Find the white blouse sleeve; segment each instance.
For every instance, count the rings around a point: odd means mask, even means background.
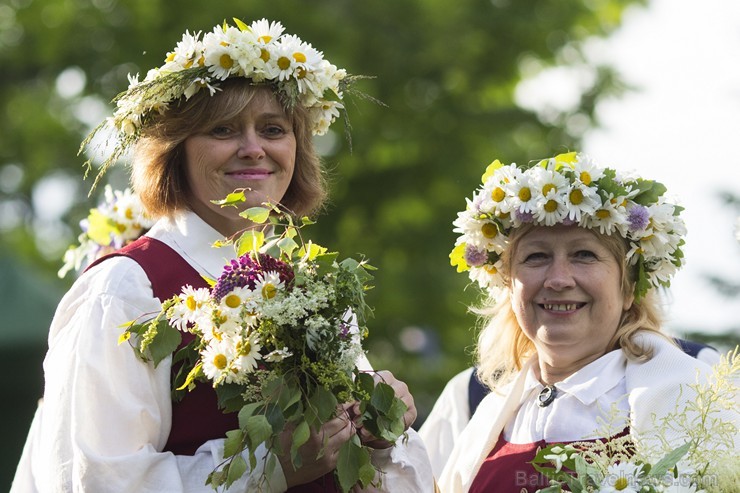
[[[420,429],[419,434],[425,443],[435,477],[439,478],[459,436],[470,420],[470,414],[468,402],[468,385],[474,368],[468,368],[455,376],[449,381],[441,393],[432,410]]]
[[[19,468],[26,476],[16,476],[12,491],[66,492],[70,491],[119,492],[213,492],[205,483],[208,474],[219,464],[223,449],[223,439],[212,440],[201,446],[193,456],[179,456],[162,451],[167,441],[171,425],[170,376],[170,358],[165,359],[156,367],[137,358],[129,343],[117,344],[125,323],[145,314],[156,314],[160,303],[152,295],[150,283],[139,265],[126,257],[107,260],[89,271],[78,280],[60,303],[50,329],[49,348],[44,364],[46,382],[43,402],[35,417]],[[277,492],[287,489],[280,467],[270,482]],[[229,490],[246,491],[247,476]]]

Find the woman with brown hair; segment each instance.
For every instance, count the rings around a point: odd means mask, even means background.
[[[148,215],[157,221],[144,237],[90,266],[61,301],[50,330],[49,350],[44,363],[46,383],[43,401],[35,417],[11,491],[178,492],[213,491],[205,479],[223,461],[225,432],[239,428],[236,413],[222,413],[211,385],[199,384],[180,401],[172,401],[171,388],[175,369],[170,355],[157,366],[139,359],[127,344],[117,343],[124,324],[143,315],[158,312],[163,301],[179,293],[183,286],[206,287],[205,278],[215,279],[235,256],[234,248],[213,248],[215,243],[254,226],[238,214],[244,210],[270,201],[300,216],[319,212],[326,197],[324,173],[311,136],[323,133],[340,113],[347,74],[325,60],[322,54],[295,36],[284,34],[282,25],[261,20],[248,25],[218,26],[204,36],[186,34],[161,67],[150,71],[142,82],[134,77],[127,91],[117,98],[117,112],[105,125],[112,126],[116,140],[102,171],[132,149],[132,184]],[[432,477],[422,443],[411,429],[408,442],[388,443],[355,428],[350,404],[346,404],[299,448],[301,467],[294,467],[288,449],[279,456],[277,468],[265,469],[266,449],[256,449],[257,463],[229,491],[335,491],[334,474],[340,447],[357,433],[372,448],[372,463],[383,472],[381,487],[393,491],[431,491]],[[410,428],[417,412],[407,386],[385,371],[382,376],[407,406],[404,423]],[[222,207],[213,203],[237,189],[245,190],[245,202],[239,207]],[[365,359],[357,367],[371,369]]]

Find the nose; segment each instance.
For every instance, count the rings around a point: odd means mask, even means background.
[[[239,142],[239,146],[237,150],[237,158],[257,161],[265,158],[265,152],[261,140],[256,132],[249,130],[242,132]]]
[[[544,284],[544,288],[549,288],[557,291],[561,291],[575,286],[575,282],[571,268],[572,267],[567,258],[555,256],[546,271],[546,276]]]

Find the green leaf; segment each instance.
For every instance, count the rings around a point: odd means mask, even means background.
[[[333,393],[321,386],[317,386],[313,394],[309,398],[309,405],[314,411],[320,423],[325,423],[334,414],[338,402]]]
[[[212,200],[211,202],[222,207],[227,206],[236,206],[246,200],[244,190],[240,191],[236,191],[228,194],[225,199],[217,200]]]
[[[265,238],[263,231],[247,230],[236,240],[237,251],[237,255],[241,256],[251,252],[256,252],[264,244]]]
[[[297,453],[298,448],[307,442],[310,436],[310,427],[306,421],[301,421],[296,427],[292,434],[291,454]]]
[[[288,237],[284,237],[278,241],[278,247],[287,257],[292,258],[293,252],[300,246],[293,239]]]
[[[254,415],[254,412],[260,407],[264,405],[260,401],[255,403],[250,403],[245,405],[239,410],[238,415],[238,420],[240,428],[244,429],[247,423],[247,419]]]
[[[226,432],[226,438],[224,442],[224,458],[235,456],[241,452],[244,448],[244,432],[239,429],[237,430],[231,430]]]
[[[216,388],[216,392],[218,399],[218,406],[226,412],[236,412],[241,410],[244,404],[244,400],[242,396],[242,390],[241,385],[233,383],[228,384],[221,384]]]
[[[249,448],[252,450],[256,449],[258,445],[262,444],[268,440],[272,434],[273,430],[265,415],[254,415],[247,418],[244,429],[245,429],[249,438],[251,447]]]
[[[372,393],[371,399],[371,403],[380,413],[386,414],[390,411],[395,397],[395,392],[391,386],[382,382],[378,382]]]
[[[360,469],[362,465],[370,461],[369,453],[366,448],[359,446],[351,440],[344,443],[339,451],[336,469],[336,475],[339,482],[339,485],[343,492],[347,492],[360,480]]]
[[[263,207],[251,207],[241,213],[239,215],[256,224],[263,224],[267,221],[270,216],[270,209]]]
[[[653,466],[648,476],[653,477],[660,478],[664,477],[667,472],[676,465],[681,458],[688,452],[693,442],[688,442],[683,445],[668,453],[666,456]]]
[[[233,458],[231,462],[228,466],[228,470],[226,484],[227,488],[240,478],[242,477],[247,470],[247,464],[245,460],[241,455],[238,455]]]
[[[251,32],[251,30],[249,26],[239,19],[235,17],[233,19],[235,23],[235,24],[240,30],[241,31],[247,31]]]
[[[175,328],[170,326],[167,320],[163,319],[158,322],[157,327],[157,333],[149,346],[149,350],[153,360],[155,367],[164,359],[176,351],[182,340],[180,331]]]

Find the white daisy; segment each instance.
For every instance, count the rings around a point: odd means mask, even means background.
[[[592,215],[583,217],[580,225],[585,227],[599,230],[601,234],[605,234],[609,235],[626,225],[626,210],[623,198],[615,198],[611,197],[600,205]]]
[[[601,201],[595,189],[582,183],[573,183],[565,195],[567,211],[565,218],[569,220],[578,223],[580,223],[584,215],[593,215],[598,207],[601,205]]]
[[[171,324],[181,331],[188,331],[188,324],[196,323],[208,301],[210,298],[210,291],[205,288],[195,289],[189,285],[184,287],[176,302],[167,314]]]
[[[203,66],[205,62],[203,55],[203,45],[200,39],[201,31],[195,34],[191,34],[186,30],[181,40],[177,44],[174,50],[167,55],[165,63],[161,69],[164,70],[177,71],[190,68],[194,66]]]
[[[609,465],[607,473],[601,484],[600,492],[605,493],[638,493],[641,487],[640,482],[642,474],[642,465],[637,465],[627,462]]]
[[[238,373],[244,375],[250,373],[257,368],[257,361],[261,360],[262,356],[260,352],[261,346],[259,336],[256,332],[252,332],[248,337],[244,338],[241,342],[236,345],[236,356],[234,364],[234,367]]]
[[[293,353],[289,351],[287,347],[283,347],[285,348],[275,350],[269,353],[265,356],[264,361],[269,362],[279,362],[290,357]]]
[[[235,356],[235,352],[232,344],[227,340],[222,340],[212,339],[209,343],[203,350],[201,354],[201,359],[203,366],[203,371],[207,378],[213,382],[214,387],[226,381],[232,375],[231,366]]]
[[[263,300],[271,300],[277,295],[279,291],[283,290],[286,287],[277,272],[269,271],[270,272],[265,272],[259,275],[255,283],[255,290]]]
[[[239,47],[238,43],[241,33],[238,29],[230,26],[225,30],[219,26],[215,26],[212,32],[206,34],[203,39],[203,44],[205,55],[205,64],[208,68],[210,73],[219,80],[224,80],[230,76],[238,73],[240,68],[237,60],[239,57]]]
[[[573,164],[573,170],[576,180],[580,183],[586,186],[590,186],[595,182],[602,178],[604,174],[604,171],[594,160],[587,156],[583,155],[579,155],[577,160]]]

